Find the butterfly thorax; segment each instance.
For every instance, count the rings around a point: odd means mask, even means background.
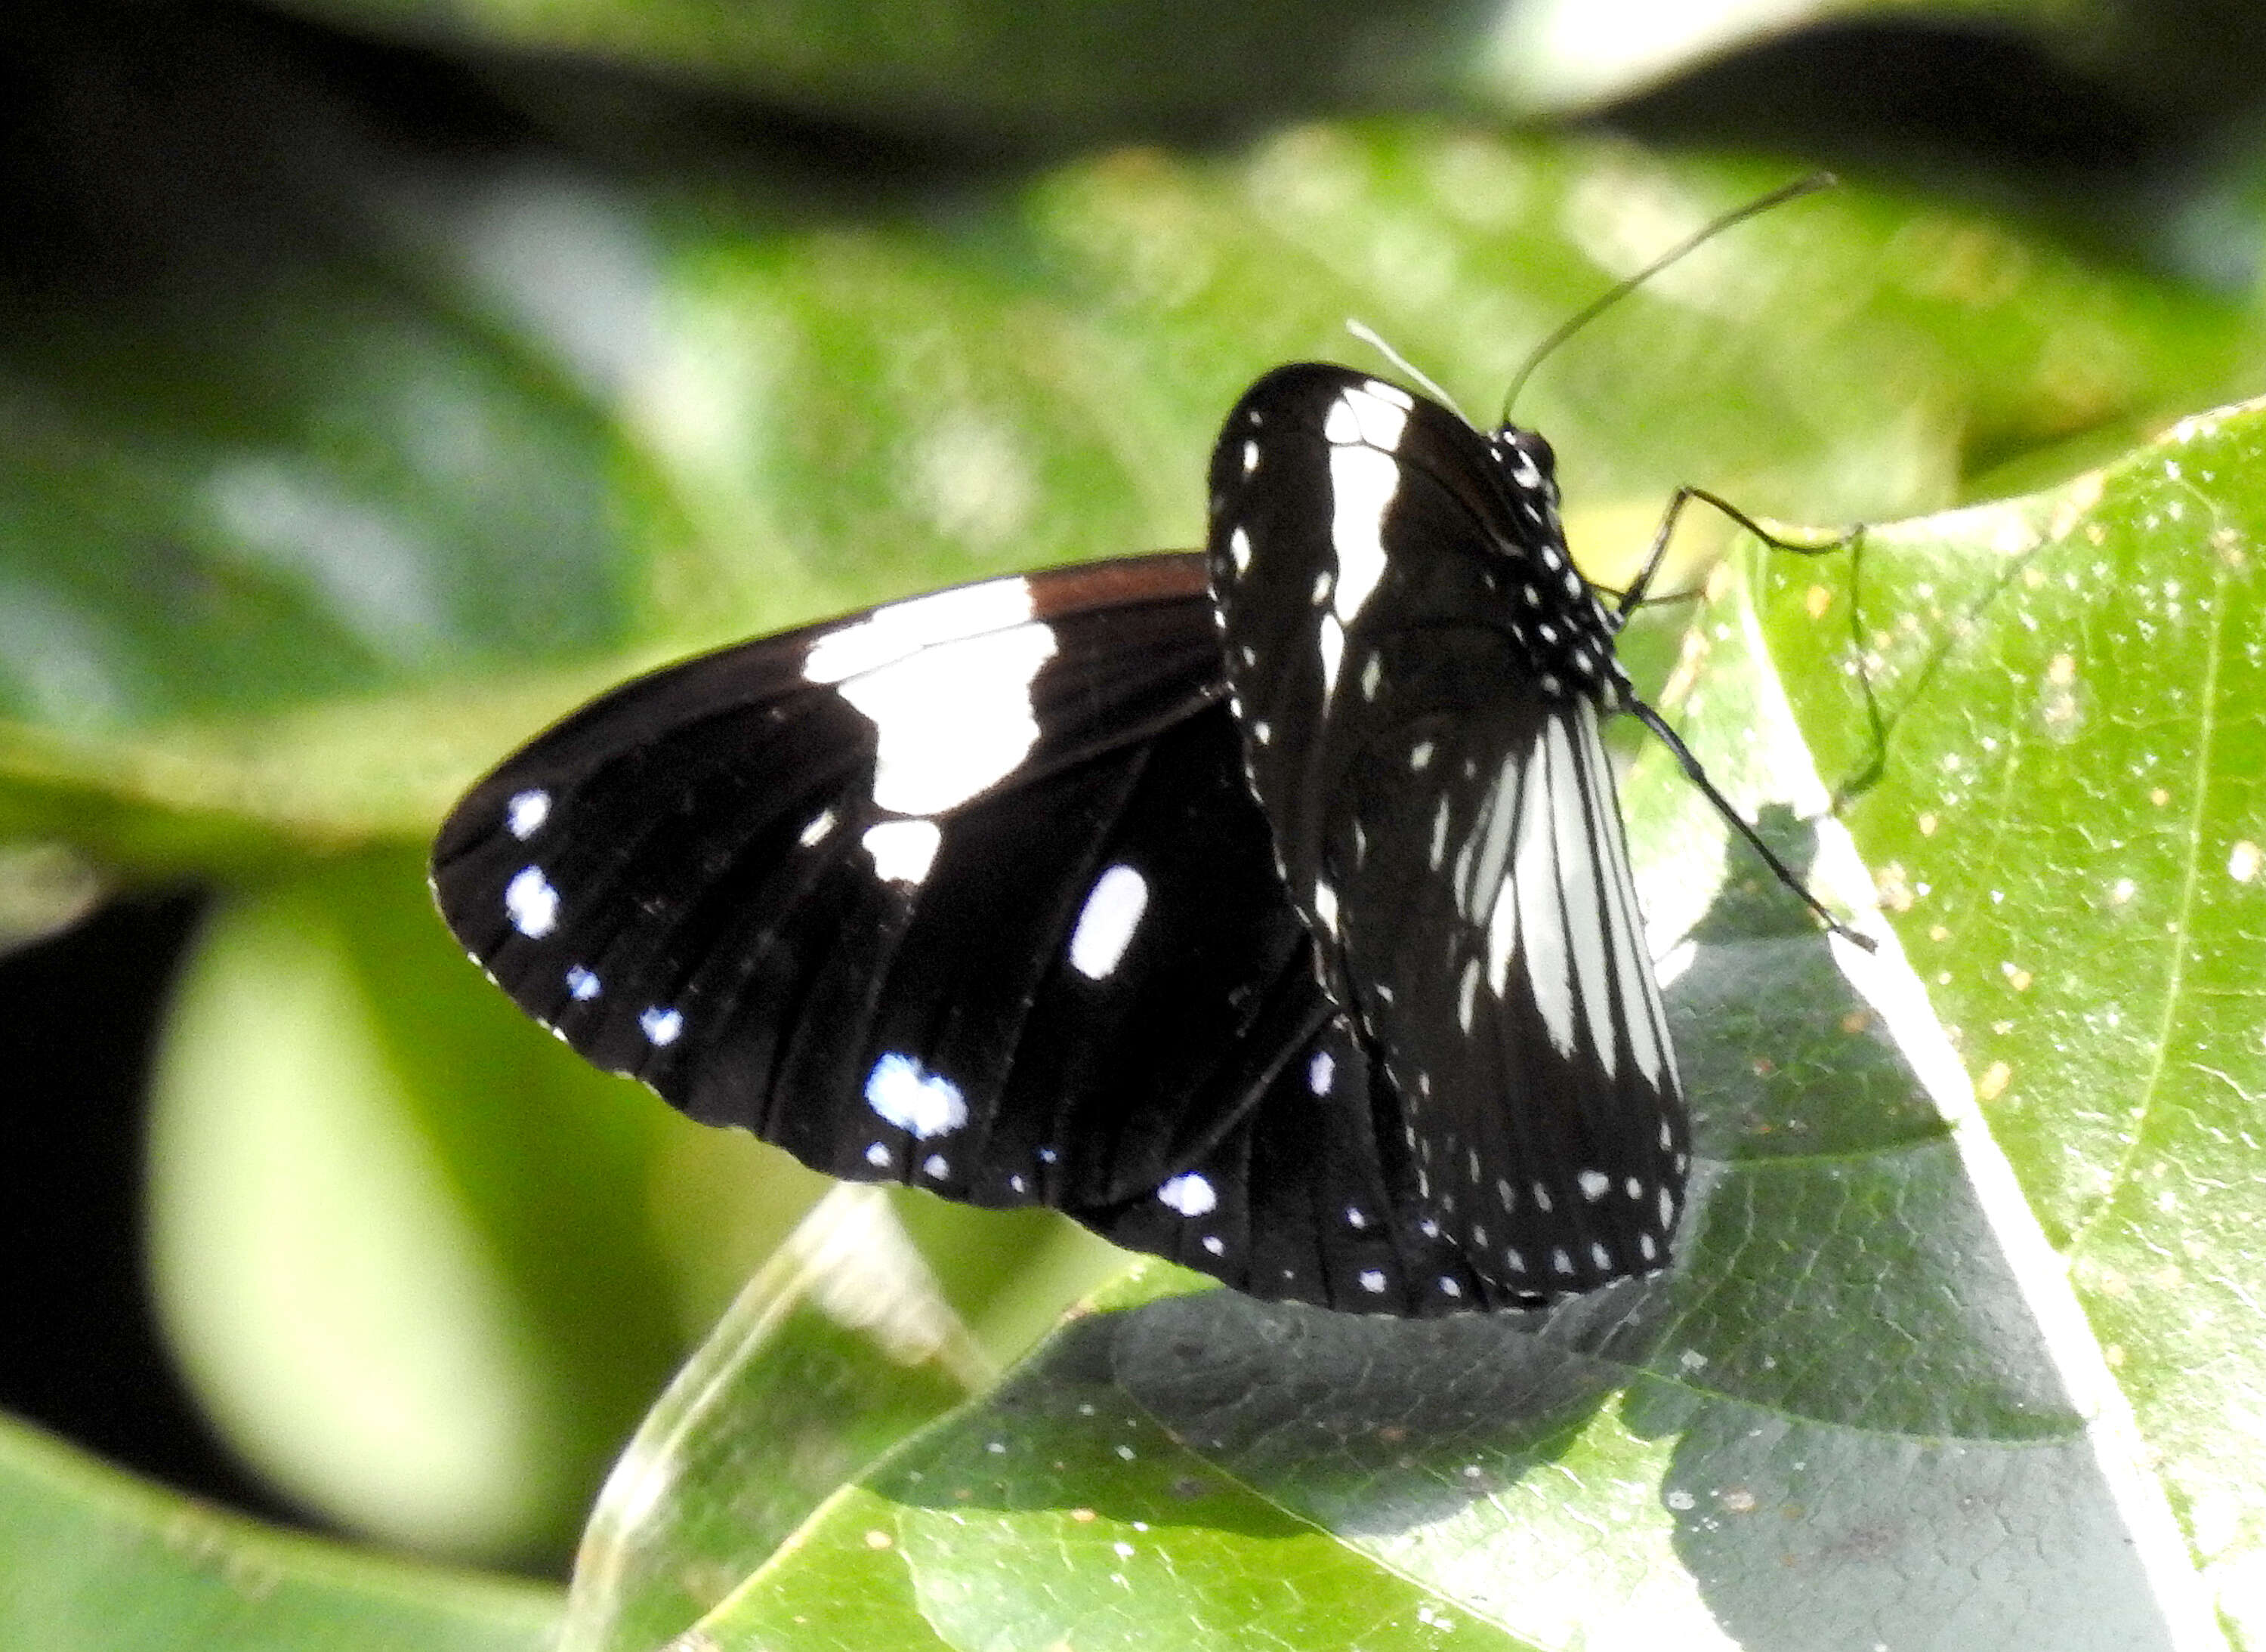
[[[1486,437],[1487,452],[1500,489],[1497,550],[1504,566],[1488,579],[1500,598],[1497,620],[1522,657],[1531,680],[1546,697],[1555,700],[1578,695],[1598,700],[1605,710],[1619,708],[1627,683],[1612,647],[1620,621],[1575,566],[1566,546],[1553,450],[1540,434],[1506,423]]]

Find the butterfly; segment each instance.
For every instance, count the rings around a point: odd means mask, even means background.
[[[1231,411],[1211,458],[1208,547],[990,580],[737,645],[618,686],[538,736],[470,790],[438,835],[431,884],[451,932],[519,1006],[600,1067],[640,1079],[697,1120],[744,1128],[837,1178],[897,1181],[979,1206],[1049,1205],[1125,1247],[1167,1257],[1256,1297],[1407,1317],[1536,1305],[1666,1266],[1691,1165],[1685,1096],[1647,947],[1600,718],[1626,711],[1655,732],[1729,822],[1837,934],[1869,948],[1802,888],[1629,682],[1613,650],[1685,504],[1704,501],[1777,548],[1816,554],[1853,541],[1787,542],[1704,489],[1677,490],[1639,578],[1610,605],[1568,557],[1550,446],[1509,420],[1484,432],[1436,400],[1349,368],[1307,362],[1264,375]],[[1562,324],[1519,373],[1656,271],[1735,223],[1832,183],[1817,173],[1721,216]]]

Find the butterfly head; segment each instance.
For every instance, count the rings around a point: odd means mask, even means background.
[[[1496,428],[1488,442],[1497,463],[1520,488],[1539,491],[1554,503],[1558,496],[1554,452],[1548,442],[1537,431],[1507,423]]]

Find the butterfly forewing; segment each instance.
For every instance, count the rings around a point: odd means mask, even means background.
[[[1680,1202],[1686,1146],[1681,1098],[1630,881],[1610,771],[1597,736],[1597,711],[1622,684],[1611,653],[1612,621],[1566,556],[1553,484],[1526,448],[1483,435],[1432,403],[1345,369],[1297,366],[1261,379],[1231,416],[1214,464],[1211,564],[1246,761],[1291,894],[1318,939],[1321,980],[1370,1039],[1414,1164],[1416,1206],[1454,1239],[1495,1292],[1534,1300],[1660,1266]]]
[[[1267,827],[1244,779],[1199,558],[1150,558],[970,588],[721,651],[625,685],[537,738],[469,793],[442,831],[433,872],[437,899],[457,936],[522,1005],[598,1064],[640,1077],[699,1119],[748,1127],[835,1175],[908,1183],[984,1204],[1052,1203],[1122,1242],[1165,1254],[1258,1294],[1400,1312],[1427,1312],[1478,1290],[1440,1235],[1419,1232],[1407,1180],[1384,1170],[1363,1049],[1316,984],[1310,939],[1274,873]]]

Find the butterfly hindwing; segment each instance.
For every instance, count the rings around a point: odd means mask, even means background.
[[[1546,447],[1520,432],[1486,436],[1435,404],[1343,368],[1284,368],[1260,381],[1231,415],[1215,460],[1211,573],[1224,620],[1227,674],[1243,723],[1246,759],[1290,890],[1320,944],[1321,980],[1369,1034],[1416,1171],[1415,1203],[1457,1241],[1494,1293],[1532,1301],[1662,1265],[1680,1200],[1686,1146],[1681,1096],[1630,880],[1611,771],[1596,731],[1599,707],[1625,685],[1611,652],[1614,623],[1566,556]]]

